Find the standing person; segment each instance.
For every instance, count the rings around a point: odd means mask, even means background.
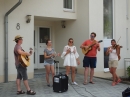
[[[44,48],[44,64],[46,71],[46,76],[47,86],[50,87],[49,77],[50,71],[52,75],[52,81],[55,74],[54,67],[54,62],[53,57],[57,56],[55,55],[59,56],[59,54],[56,54],[55,50],[52,48],[52,43],[50,39],[49,38],[46,42],[47,47],[46,48],[45,50]]]
[[[66,68],[66,75],[68,76],[70,72],[70,68],[72,72],[71,75],[72,84],[74,85],[78,85],[75,81],[75,68],[77,67],[77,63],[79,66],[80,62],[78,58],[79,56],[79,55],[77,51],[75,46],[73,46],[74,41],[73,40],[71,37],[68,41],[68,45],[65,46],[62,54],[61,57],[62,58],[64,59],[64,64],[63,64]]]
[[[114,86],[122,81],[121,80],[118,76],[117,77],[116,71],[118,64],[118,59],[119,61],[118,57],[119,58],[118,56],[120,56],[120,46],[114,47],[116,46],[116,42],[113,38],[111,41],[111,45],[113,46],[108,47],[107,52],[106,50],[106,55],[109,55],[109,63],[108,61],[110,73],[112,74],[113,79],[112,86]]]
[[[28,52],[24,52],[22,49],[21,45],[23,42],[23,40],[21,36],[19,35],[17,35],[14,40],[16,43],[15,48],[14,46],[14,51],[15,63],[17,71],[17,77],[16,81],[17,87],[17,94],[25,94],[25,92],[21,90],[21,81],[23,78],[23,82],[27,90],[27,94],[31,95],[35,95],[37,93],[33,91],[32,91],[29,86],[28,82],[27,69],[27,68],[22,66],[22,64],[19,59],[20,54],[21,55],[25,55],[30,56],[32,55],[32,51],[31,50],[28,54]]]
[[[97,33],[92,32],[90,36],[90,39],[87,40],[79,47],[83,49],[83,48],[87,49],[90,47],[88,46],[94,43],[96,44],[94,45],[93,45],[91,50],[86,54],[85,55],[83,61],[83,67],[85,68],[84,73],[84,80],[83,84],[86,85],[87,83],[88,74],[89,68],[89,66],[91,70],[90,71],[90,82],[88,83],[94,84],[93,79],[94,72],[94,68],[96,68],[97,56],[96,58],[97,52],[97,50],[100,51],[100,47],[99,43],[95,40],[96,34]]]

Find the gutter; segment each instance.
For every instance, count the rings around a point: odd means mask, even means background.
[[[14,12],[14,8],[15,10],[22,2],[22,0],[19,0],[17,4],[16,4],[5,14],[4,19],[4,25],[5,39],[5,60],[4,71],[4,75],[5,83],[9,82],[8,81],[8,16],[13,10]]]

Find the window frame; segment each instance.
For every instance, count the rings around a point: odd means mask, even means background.
[[[63,11],[68,12],[74,12],[74,8],[75,0],[72,0],[72,9],[64,8],[64,0],[63,1]]]
[[[112,23],[113,23],[113,30],[112,31],[113,31],[113,33],[112,34],[113,36],[112,37],[113,40],[115,36],[115,33],[114,32],[115,32],[114,24],[115,22],[114,21],[115,21],[114,17],[116,16],[114,15],[115,14],[115,8],[114,7],[115,7],[115,3],[114,0],[112,0],[112,13],[113,15],[112,15],[112,21],[113,21]],[[104,38],[104,20],[103,20],[103,40],[107,41],[106,40],[111,40],[111,39],[106,39]],[[103,9],[104,10],[104,9]],[[104,14],[104,13],[103,14]],[[104,18],[103,18],[104,19]]]
[[[112,9],[113,13],[112,11],[113,15],[113,19],[112,17],[113,21],[113,40],[115,37],[115,17],[114,19],[115,15],[115,0],[112,0],[112,5],[113,11]],[[112,39],[106,39],[104,38],[103,40],[105,45],[105,41],[108,42],[111,42]],[[108,73],[109,72],[109,68],[104,68],[103,72],[104,70],[104,73]],[[104,21],[103,23],[103,28],[104,26]],[[106,46],[103,47],[105,48]],[[104,31],[104,27],[103,30]],[[103,33],[104,33],[105,32],[103,32]],[[104,36],[103,35],[103,37],[104,37]],[[112,43],[110,43],[110,44],[111,44]]]

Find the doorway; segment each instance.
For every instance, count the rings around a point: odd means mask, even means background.
[[[44,64],[43,66],[44,60],[44,50],[46,47],[46,41],[47,39],[51,39],[51,33],[50,28],[46,27],[35,27],[34,30],[35,28],[34,33],[34,49],[35,47],[34,54],[34,61],[35,59],[34,64],[34,68],[36,69],[40,69],[44,68]]]

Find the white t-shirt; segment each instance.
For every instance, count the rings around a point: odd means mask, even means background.
[[[109,60],[118,60],[118,55],[117,57],[116,49],[109,48],[112,49],[112,52],[109,53]]]

